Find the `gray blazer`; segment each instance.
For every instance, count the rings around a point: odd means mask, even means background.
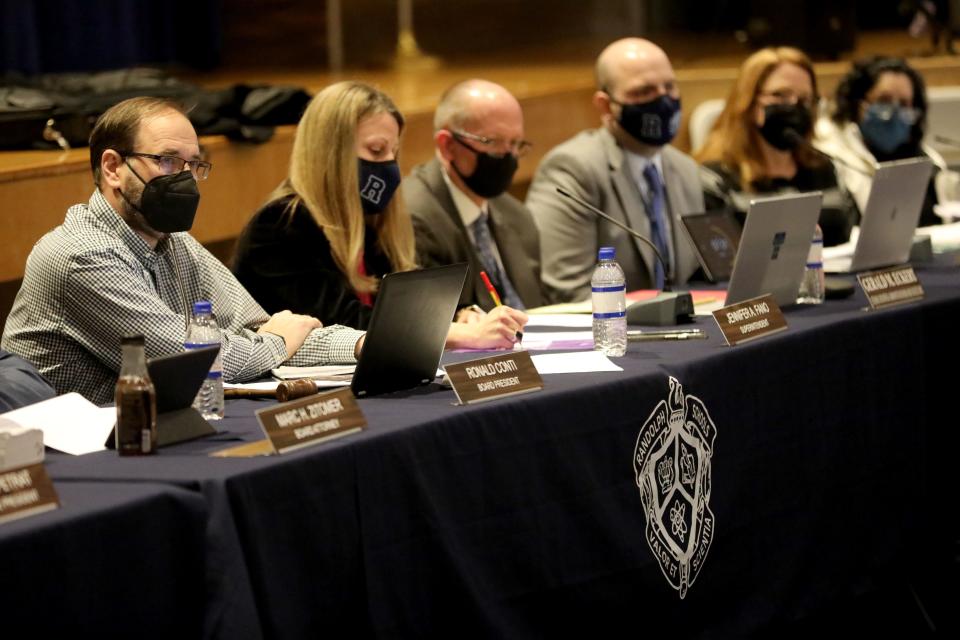
[[[480,277],[481,262],[442,175],[442,168],[438,160],[434,159],[427,163],[417,166],[403,182],[402,193],[413,220],[418,261],[422,267],[439,266],[461,262],[469,263],[470,268],[460,301],[460,306],[475,304],[487,310],[493,307],[493,303]],[[518,294],[527,308],[544,304],[540,274],[540,249],[537,228],[524,204],[507,193],[488,201],[491,227],[504,268]]]
[[[555,302],[584,300],[590,296],[590,282],[600,246],[613,246],[616,250],[617,260],[624,270],[628,290],[652,288],[655,256],[650,248],[626,232],[557,193],[556,187],[561,186],[649,238],[650,224],[639,188],[632,177],[623,151],[605,128],[583,131],[549,152],[539,166],[527,195],[526,203],[540,229],[543,275],[549,298]],[[675,284],[685,284],[699,267],[693,248],[681,227],[681,215],[705,211],[697,164],[690,157],[670,146],[665,146],[661,152],[666,196],[672,233],[672,276]]]

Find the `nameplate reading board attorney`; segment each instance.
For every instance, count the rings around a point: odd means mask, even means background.
[[[365,428],[367,423],[350,389],[346,388],[330,392],[310,396],[257,411],[256,416],[261,426],[276,452],[280,454],[360,431]]]
[[[786,330],[787,324],[782,312],[772,295],[767,294],[716,310],[713,315],[721,330],[728,345],[732,346]]]
[[[0,523],[59,508],[59,501],[51,480],[46,473],[43,463],[37,463],[27,466],[0,472]]]
[[[460,403],[465,404],[475,403],[539,390],[543,388],[542,379],[527,351],[518,351],[460,363],[446,365],[445,370]]]
[[[857,279],[867,297],[871,309],[877,309],[917,301],[924,298],[924,291],[912,267],[903,265],[895,267],[858,274]]]

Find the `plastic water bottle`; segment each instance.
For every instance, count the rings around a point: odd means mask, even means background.
[[[194,303],[193,311],[187,331],[184,347],[188,350],[220,345],[220,335],[215,317],[212,312],[212,304],[208,301],[199,301]],[[193,407],[199,411],[206,420],[218,420],[224,418],[224,397],[221,358],[219,352],[193,403]]]
[[[625,285],[625,278],[623,270],[615,260],[615,250],[611,247],[601,247],[598,254],[599,261],[593,274],[591,282],[592,292],[594,349],[602,351],[607,355],[616,357],[625,355],[627,342]]]
[[[825,298],[825,279],[822,259],[823,249],[823,235],[820,226],[816,225],[814,236],[809,251],[803,278],[798,294],[797,303],[802,304],[821,304]]]

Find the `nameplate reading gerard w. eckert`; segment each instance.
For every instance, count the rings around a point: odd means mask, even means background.
[[[340,389],[332,392],[310,396],[257,411],[256,416],[261,426],[277,453],[282,453],[360,431],[366,426],[366,421],[350,389]]]
[[[720,328],[728,345],[732,346],[786,330],[787,324],[782,312],[772,295],[767,294],[725,307],[713,312],[714,317]]]
[[[518,351],[470,361],[446,365],[445,371],[461,404],[469,404],[540,390],[543,386],[542,379],[527,351]]]
[[[886,269],[858,274],[857,279],[866,295],[872,309],[878,309],[890,306],[912,302],[923,299],[924,291],[912,267],[908,266],[899,266]]]
[[[55,509],[59,506],[59,501],[51,480],[47,474],[43,462],[15,469],[11,469],[0,472],[0,523]]]

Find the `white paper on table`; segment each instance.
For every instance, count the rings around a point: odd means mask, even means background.
[[[540,327],[544,326],[551,327],[586,328],[592,328],[592,313],[586,313],[584,314],[550,314],[530,315],[527,323],[525,327]]]
[[[273,380],[260,381],[245,383],[224,383],[224,389],[242,389],[265,392],[271,392],[275,391],[282,380],[272,379]],[[319,388],[333,388],[349,386],[351,383],[351,377],[345,377],[341,379],[328,380],[312,378],[311,381]],[[299,378],[289,378],[292,379],[301,379]]]
[[[80,455],[106,449],[105,443],[116,423],[116,408],[112,406],[102,408],[98,407],[79,394],[73,392],[2,414],[4,418],[24,427],[40,429],[44,435],[44,445],[56,450],[73,455]]]
[[[553,348],[582,348],[582,346],[565,347],[564,344],[589,342],[592,346],[593,336],[592,331],[539,332],[525,332],[522,342],[523,348],[529,350],[545,350]]]
[[[942,253],[960,248],[960,222],[950,224],[936,225],[918,228],[915,234],[930,236],[932,248],[935,253]],[[956,215],[960,218],[960,211]],[[950,203],[959,205],[960,203]]]
[[[725,296],[707,303],[695,304],[694,316],[712,316],[713,312],[722,308],[725,306]]]
[[[329,378],[335,376],[341,376],[345,377],[350,376],[355,372],[356,365],[327,365],[323,366],[304,367],[294,366],[283,366],[272,369],[271,372],[276,378],[284,380],[310,378],[314,379],[325,378]]]
[[[530,356],[540,374],[577,373],[613,371],[622,371],[623,369],[614,363],[601,351],[584,351],[578,352],[551,354],[541,354]]]
[[[223,383],[224,389],[243,389],[259,391],[275,391],[280,381],[275,379],[271,380],[261,381],[246,383]]]

